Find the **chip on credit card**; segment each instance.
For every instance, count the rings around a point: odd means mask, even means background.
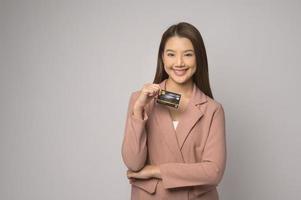
[[[181,94],[176,93],[161,89],[159,92],[159,94],[157,99],[157,103],[158,103],[172,107],[177,108],[179,107],[180,97],[181,99]]]

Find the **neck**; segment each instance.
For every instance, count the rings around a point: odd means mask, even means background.
[[[192,93],[193,89],[193,83],[192,79],[190,79],[186,82],[182,84],[179,84],[173,81],[172,79],[168,78],[166,81],[166,90],[181,94],[185,96],[190,97]]]

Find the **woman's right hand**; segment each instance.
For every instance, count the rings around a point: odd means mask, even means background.
[[[159,84],[147,83],[146,82],[140,92],[140,94],[136,101],[134,105],[134,109],[137,110],[143,110],[148,103],[155,97],[159,94],[160,89],[161,89]]]

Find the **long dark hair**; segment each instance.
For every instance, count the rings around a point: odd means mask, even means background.
[[[209,81],[209,77],[207,57],[205,46],[201,35],[199,31],[192,25],[186,22],[181,22],[171,26],[163,33],[160,44],[159,48],[157,64],[156,72],[155,77],[153,83],[157,84],[168,78],[168,75],[164,69],[164,65],[163,62],[162,57],[167,40],[171,37],[175,36],[187,38],[191,41],[194,48],[196,59],[196,71],[193,77],[193,81],[200,90],[213,99],[213,96],[211,90]]]

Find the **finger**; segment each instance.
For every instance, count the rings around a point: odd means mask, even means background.
[[[126,175],[131,178],[137,176],[137,173],[131,171]]]
[[[160,92],[160,89],[155,88],[154,93],[153,91],[153,96],[158,96]]]
[[[153,84],[153,88],[154,87],[158,90],[162,89],[161,88],[159,84]]]
[[[161,88],[159,84],[157,84],[156,87],[159,91]]]
[[[147,96],[151,96],[149,97],[153,96],[153,92],[152,91],[148,91],[150,92],[147,92]]]
[[[134,181],[134,179],[132,178],[130,178],[128,179],[130,183],[133,183]]]
[[[152,91],[148,89],[143,89],[143,93],[146,95],[150,95]]]
[[[159,90],[160,88],[160,86],[156,85],[152,85],[151,88],[155,90]]]
[[[148,89],[146,92],[148,96],[153,96],[155,93],[156,92],[152,89]]]
[[[131,173],[131,170],[127,170],[127,174]]]
[[[152,87],[153,94],[158,94],[160,90],[161,89],[155,86]]]
[[[157,87],[153,85],[147,88],[147,89],[151,91],[155,91],[154,92],[158,91],[158,87]]]
[[[154,94],[155,96],[156,94],[156,96],[160,94],[160,91],[161,89],[156,88]]]
[[[138,178],[138,175],[136,174],[132,174],[128,176],[129,179],[134,178]]]
[[[150,96],[154,96],[156,93],[155,89],[154,91],[153,89],[150,93]]]

